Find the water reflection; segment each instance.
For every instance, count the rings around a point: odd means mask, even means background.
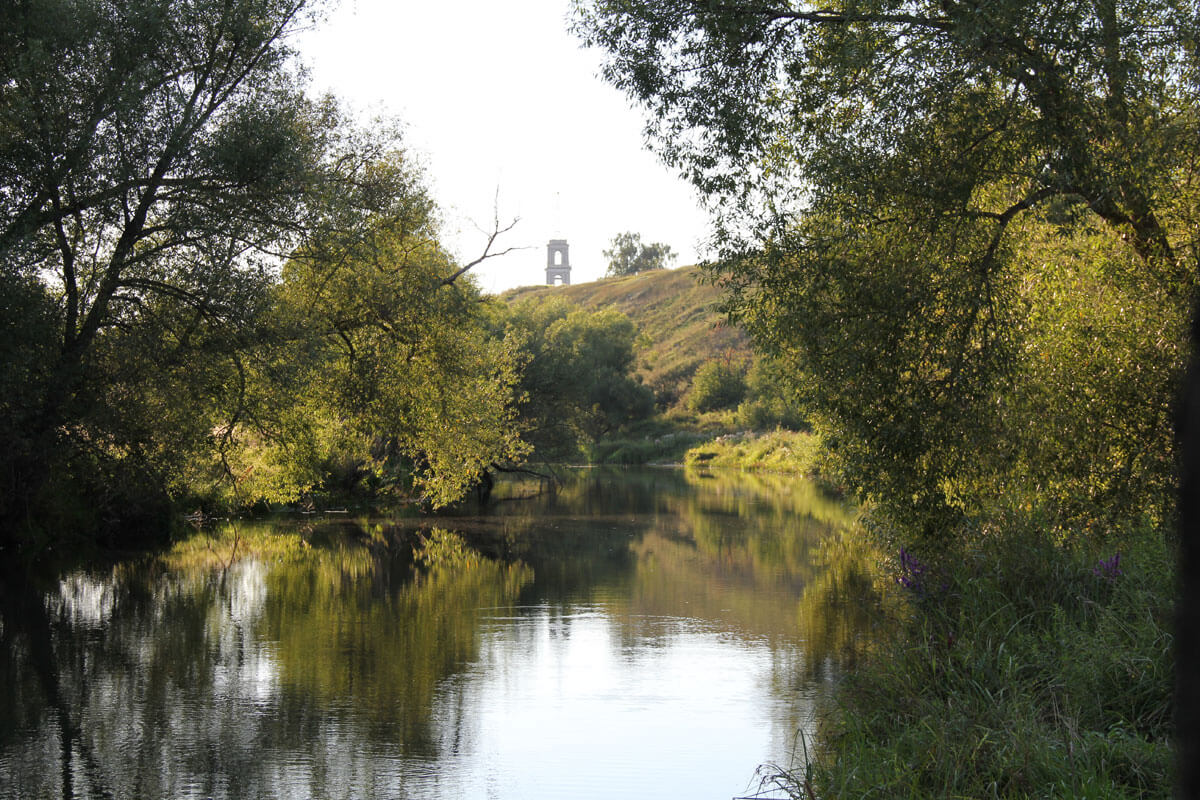
[[[868,561],[845,534],[847,511],[802,481],[731,474],[717,477],[666,470],[631,473],[578,472],[556,493],[496,504],[489,512],[429,520],[347,520],[306,525],[290,521],[247,525],[192,539],[161,558],[66,576],[41,595],[6,586],[0,665],[0,797],[496,797],[729,796],[742,792],[757,763],[784,759],[838,670],[863,644],[866,619],[857,600],[873,589],[859,568]],[[511,498],[530,488],[512,484]]]

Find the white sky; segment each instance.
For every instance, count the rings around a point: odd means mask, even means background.
[[[457,0],[341,0],[341,5],[320,27],[297,42],[311,71],[313,90],[332,92],[368,118],[381,114],[399,119],[407,128],[407,147],[422,160],[446,222],[446,242],[464,263],[480,255],[491,227],[496,195],[502,225],[519,216],[517,228],[500,240],[499,247],[529,247],[486,263],[473,271],[483,290],[495,293],[515,286],[545,283],[546,240],[565,237],[569,242],[573,284],[599,279],[607,267],[602,253],[614,235],[627,230],[641,233],[644,242],[667,242],[679,255],[677,265],[693,264],[702,253],[707,224],[693,191],[643,147],[643,117],[622,94],[599,79],[600,53],[583,49],[568,31],[568,0]]]

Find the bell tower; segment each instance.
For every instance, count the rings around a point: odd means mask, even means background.
[[[570,285],[570,273],[571,269],[569,261],[568,244],[565,239],[552,239],[548,241],[547,250],[546,281],[547,285],[554,285],[561,281],[562,285]]]

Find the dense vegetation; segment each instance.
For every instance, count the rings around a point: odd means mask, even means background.
[[[915,599],[906,635],[845,691],[815,792],[854,796],[869,788],[906,796],[1087,795],[1103,784],[1113,796],[1162,796],[1169,785],[1168,591],[1179,468],[1172,415],[1188,361],[1188,322],[1200,269],[1199,13],[1193,3],[910,2],[714,4],[617,0],[578,4],[577,28],[588,42],[607,50],[606,76],[651,112],[648,133],[665,159],[682,169],[711,200],[724,248],[710,276],[729,290],[726,309],[763,351],[787,364],[803,409],[844,482],[867,504],[869,525],[903,570],[915,564],[944,576],[945,592]],[[1055,675],[1062,641],[1109,647],[1080,674]],[[1120,551],[1123,567],[1095,582],[1087,564],[1110,564]],[[1123,669],[1132,683],[1112,686],[1103,675]],[[1090,691],[1120,692],[1096,707]],[[925,729],[946,731],[939,742],[922,737]],[[1038,590],[1053,575],[1056,592]],[[814,792],[802,779],[791,790]]]
[[[651,393],[629,378],[635,330],[622,315],[552,307],[509,310],[480,296],[467,271],[499,246],[493,230],[480,260],[459,264],[442,247],[437,209],[393,125],[358,126],[344,118],[333,99],[311,99],[289,51],[288,38],[322,10],[306,0],[141,0],[120,4],[48,0],[0,8],[0,409],[0,546],[17,546],[33,556],[72,537],[122,544],[139,535],[163,535],[173,511],[383,496],[441,506],[460,499],[496,469],[577,453],[583,444],[648,412]]]
[[[495,303],[493,324],[498,336],[518,343],[523,367],[518,387],[521,398],[518,409],[518,422],[538,461],[580,462],[589,444],[653,413],[654,393],[631,375],[637,331],[631,319],[616,310],[589,311],[573,305],[557,295],[539,301],[530,299],[512,304]]]
[[[669,270],[657,270],[640,274],[563,287],[530,286],[512,290],[501,296],[511,304],[557,297],[591,311],[615,310],[629,317],[637,327],[639,338],[634,368],[643,383],[654,391],[657,405],[665,409],[684,402],[696,370],[705,362],[731,356],[739,361],[750,358],[749,344],[744,331],[725,323],[717,308],[721,294],[719,288],[700,282],[700,270],[693,266]]]
[[[853,13],[797,11],[782,3],[744,10],[630,2],[600,3],[582,23],[589,38],[612,52],[609,75],[655,112],[652,130],[663,151],[721,203],[727,256],[716,268],[732,292],[728,308],[763,347],[788,359],[807,378],[801,387],[811,411],[838,442],[848,476],[895,521],[934,539],[947,535],[976,508],[1006,501],[987,496],[1000,472],[1027,494],[1048,487],[1045,503],[1066,526],[1096,515],[1166,518],[1174,479],[1169,410],[1184,362],[1186,324],[1197,271],[1195,55],[1187,42],[1196,11],[1170,5],[1126,19],[1114,4],[1096,12],[1089,4],[1042,14],[1023,3],[1000,4],[985,11],[968,4],[914,4],[909,14],[858,4]]]
[[[240,3],[142,1],[124,4],[50,2],[7,4],[0,14],[0,85],[4,86],[0,138],[4,350],[0,513],[5,533],[27,545],[71,531],[126,537],[137,531],[160,531],[173,503],[293,499],[328,484],[405,484],[436,505],[459,497],[489,462],[522,454],[514,409],[516,351],[485,328],[479,294],[438,243],[438,218],[420,176],[387,124],[365,131],[344,120],[331,100],[310,100],[291,62],[286,38],[315,12],[298,0],[249,0]]]
[[[637,330],[632,368],[635,378],[652,391],[656,407],[662,413],[657,428],[689,431],[769,430],[779,427],[800,431],[808,425],[795,397],[788,365],[778,358],[752,352],[744,332],[728,323],[719,310],[721,288],[701,281],[702,274],[695,266],[669,270],[660,270],[566,287],[525,287],[505,293],[502,298],[514,305],[568,302],[592,312],[616,311],[629,318]],[[706,394],[721,383],[712,381],[715,372],[727,376],[733,391],[714,402]],[[731,410],[735,413],[703,416],[706,412]]]
[[[311,100],[289,57],[288,34],[316,13],[302,2],[180,3],[173,0],[144,0],[126,7],[48,2],[3,9],[1,168],[4,172],[2,254],[0,431],[7,446],[0,452],[0,524],[6,542],[35,555],[71,536],[114,544],[166,531],[173,511],[386,498],[443,506],[490,482],[487,473],[541,461],[586,459],[594,443],[651,414],[656,396],[634,377],[636,327],[616,309],[585,310],[560,301],[508,305],[483,298],[467,274],[473,263],[457,264],[441,246],[438,212],[398,135],[386,123],[366,131],[343,118],[333,100]]]

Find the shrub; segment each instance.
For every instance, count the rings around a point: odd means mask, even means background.
[[[798,393],[792,381],[793,377],[780,359],[760,355],[753,360],[746,377],[746,398],[737,409],[739,426],[759,431],[777,428],[783,428],[796,431],[807,430],[809,426],[798,399]]]
[[[744,398],[747,390],[743,365],[726,360],[708,361],[697,369],[693,379],[691,392],[688,399],[689,408],[698,412],[722,410],[735,408]]]

